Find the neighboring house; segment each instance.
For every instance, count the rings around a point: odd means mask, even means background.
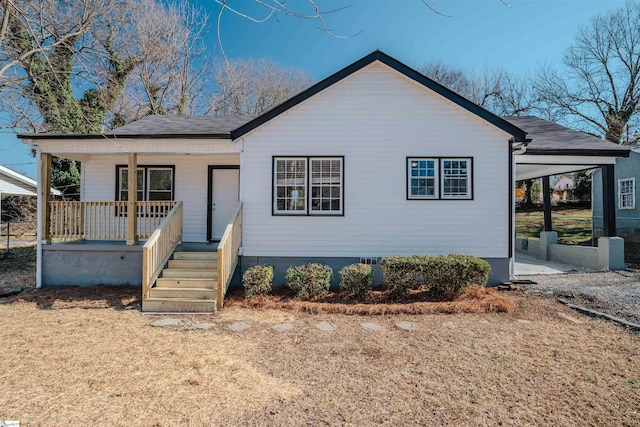
[[[615,213],[618,232],[620,236],[637,240],[640,236],[640,206],[637,206],[639,193],[637,187],[640,182],[640,149],[633,148],[628,158],[620,158],[616,160],[614,177],[616,197],[615,200]],[[597,191],[591,193],[594,236],[602,235],[603,223],[603,215],[602,194]],[[592,174],[592,188],[600,188],[602,178],[600,170],[595,170]]]
[[[7,196],[37,196],[38,187],[36,181],[30,178],[4,166],[0,165],[0,219],[2,216],[2,197]],[[51,188],[51,194],[56,195],[62,194],[58,190]]]
[[[555,180],[551,182],[552,196],[552,200],[563,202],[570,201],[574,199],[574,193],[575,187],[574,180],[567,176],[563,175],[555,176]]]
[[[204,311],[221,304],[237,263],[242,271],[254,264],[275,265],[275,284],[282,284],[287,267],[313,261],[327,263],[337,275],[339,267],[356,262],[378,263],[381,256],[462,253],[479,256],[491,264],[490,284],[510,279],[513,266],[513,196],[516,176],[531,177],[541,167],[559,173],[575,169],[574,149],[598,164],[610,163],[627,152],[616,146],[600,156],[601,150],[614,146],[597,140],[571,141],[573,134],[554,124],[547,138],[548,121],[534,118],[505,119],[492,114],[378,50],[256,118],[151,116],[102,135],[20,135],[24,142],[36,149],[40,176],[48,177],[51,154],[81,161],[81,202],[39,202],[42,212],[37,276],[38,286],[62,284],[142,284],[143,310]],[[531,153],[523,154],[529,141],[525,127],[535,129]],[[202,246],[208,241],[218,242],[218,248]]]

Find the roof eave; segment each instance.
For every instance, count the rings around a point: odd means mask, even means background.
[[[527,149],[525,154],[532,155],[561,155],[584,156],[594,156],[617,157],[629,157],[630,150],[612,150],[590,149],[581,149],[571,150],[559,149],[555,150],[533,149]]]
[[[156,135],[150,134],[132,134],[128,135],[104,134],[18,134],[17,137],[21,139],[61,139],[61,140],[76,139],[159,139],[231,139],[231,134],[160,134]]]

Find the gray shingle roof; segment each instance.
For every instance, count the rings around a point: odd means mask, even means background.
[[[151,115],[116,129],[108,133],[109,135],[125,137],[137,135],[142,136],[165,136],[169,135],[178,136],[216,136],[221,137],[225,136],[230,138],[231,131],[243,125],[254,118],[250,116],[177,116],[173,115],[167,116]]]
[[[629,147],[622,146],[583,132],[577,131],[555,123],[533,116],[520,116],[516,117],[502,117],[506,120],[525,131],[532,140],[527,147],[526,154],[585,155],[597,155],[628,156]]]
[[[82,139],[110,137],[131,138],[204,138],[231,139],[231,131],[243,125],[254,118],[250,116],[184,116],[170,115],[166,116],[150,115],[129,124],[101,134],[53,134],[49,133],[29,134],[22,134],[17,136],[21,138]]]

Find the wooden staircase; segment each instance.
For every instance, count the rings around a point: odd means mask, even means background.
[[[168,261],[168,266],[162,270],[161,276],[156,280],[155,285],[149,288],[149,296],[143,300],[142,310],[146,312],[175,312],[196,313],[215,312],[217,304],[218,270],[218,253],[212,249],[194,250],[185,250],[179,246]]]

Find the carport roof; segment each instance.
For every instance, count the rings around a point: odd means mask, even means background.
[[[530,116],[515,116],[502,118],[527,132],[528,136],[531,140],[526,149],[526,155],[570,155],[574,156],[585,155],[590,156],[627,157],[630,151],[629,147],[622,146],[602,139],[584,132],[574,130],[538,117]]]

